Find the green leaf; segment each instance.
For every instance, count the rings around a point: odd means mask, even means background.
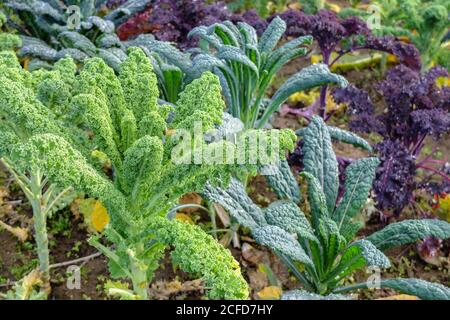
[[[62,32],[58,35],[58,39],[65,47],[78,49],[82,51],[91,56],[94,56],[96,52],[96,47],[88,38],[78,32],[66,31]]]
[[[240,34],[238,30],[231,30],[235,28],[235,26],[231,24],[232,27],[230,29],[230,24],[226,25],[224,21],[224,23],[216,23],[208,27],[208,33],[211,34],[213,33],[219,37],[224,45],[229,45],[234,47],[238,47],[239,46],[239,42],[238,38],[240,38]]]
[[[259,51],[263,54],[267,54],[274,49],[277,44],[286,30],[286,23],[280,18],[276,16],[268,26],[260,38],[259,45]]]
[[[314,232],[309,223],[303,212],[300,210],[296,204],[290,201],[277,201],[272,203],[269,207],[264,210],[264,214],[266,219],[269,224],[277,226],[288,232],[292,234],[297,234],[298,239],[305,238],[314,241],[318,242],[318,240],[314,234]]]
[[[275,192],[280,199],[287,199],[291,200],[296,203],[300,201],[300,191],[296,179],[292,173],[287,161],[280,161],[278,165],[270,165],[269,169],[271,174],[266,175],[267,180],[269,184]]]
[[[368,194],[372,186],[372,182],[375,177],[375,171],[379,164],[379,159],[371,157],[373,158],[366,158],[357,160],[349,165],[345,172],[346,179],[345,182],[345,190],[344,195],[335,212],[333,218],[338,224],[340,230],[344,224],[345,224],[362,209],[367,200]]]
[[[324,296],[302,290],[293,290],[285,292],[281,295],[281,300],[350,300],[353,299],[349,296],[342,295],[338,294],[332,294]]]
[[[221,204],[239,224],[252,230],[259,226],[268,224],[265,220],[264,215],[260,208],[252,202],[252,201],[248,196],[242,183],[236,179],[232,179],[227,189],[225,191],[219,187],[215,187],[208,183],[203,192],[204,196],[211,201]]]
[[[376,266],[382,268],[389,268],[391,265],[389,260],[387,256],[382,253],[378,248],[369,241],[362,239],[351,244],[351,246],[355,246],[359,248],[361,256],[364,258],[368,266]]]
[[[357,147],[361,148],[370,152],[373,152],[372,148],[368,142],[354,133],[335,127],[331,126],[328,126],[328,130],[332,139],[342,142],[350,144]]]
[[[260,227],[253,230],[252,234],[257,242],[274,250],[284,254],[294,260],[305,264],[313,267],[313,264],[311,260],[297,241],[293,235],[276,226],[272,225]]]
[[[422,219],[418,220],[406,220],[396,223],[391,224],[379,231],[374,233],[365,239],[370,241],[378,248],[383,251],[393,247],[414,242],[418,240],[433,236],[440,239],[446,239],[450,238],[450,223],[441,220],[433,219]]]
[[[450,288],[440,284],[428,282],[420,279],[409,279],[393,278],[395,279],[380,280],[380,287],[386,287],[397,290],[406,294],[417,296],[421,299],[426,300],[450,300]]]
[[[281,104],[288,99],[288,97],[297,92],[306,90],[328,84],[337,84],[342,87],[347,86],[348,82],[344,77],[330,72],[328,68],[325,64],[314,64],[303,69],[289,78],[276,92],[273,97],[262,118],[261,123],[265,123],[272,113],[278,110]]]
[[[51,48],[45,44],[35,43],[31,43],[33,44],[24,44],[21,48],[18,54],[19,57],[31,57],[40,59],[48,61],[55,61],[56,59],[57,51],[52,48]]]
[[[78,62],[82,62],[90,57],[87,54],[80,50],[72,48],[65,48],[67,49],[63,49],[57,52],[55,59],[58,60],[68,56],[72,58],[74,60]]]
[[[326,198],[326,201],[328,212],[333,212],[335,207],[339,186],[339,179],[338,164],[332,146],[330,135],[326,125],[320,116],[315,116],[305,131],[303,142],[304,142],[302,150],[304,155],[303,159],[304,171],[310,173],[317,179]]]
[[[303,171],[300,175],[308,180],[308,200],[311,208],[311,212],[313,224],[314,228],[318,228],[320,223],[320,219],[328,217],[328,212],[326,204],[325,196],[317,179],[311,174]]]
[[[244,54],[243,54],[241,50],[235,47],[227,45],[220,47],[217,56],[217,58],[233,62],[238,62],[243,65],[247,66],[249,68],[255,73],[256,77],[259,77],[259,74],[257,66]]]
[[[340,250],[344,248],[346,244],[346,240],[340,235],[338,227],[336,223],[331,219],[327,217],[320,218],[319,224],[318,233],[325,252],[323,253],[325,268],[326,269],[333,264]]]

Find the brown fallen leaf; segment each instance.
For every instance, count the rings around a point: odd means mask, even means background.
[[[248,269],[247,274],[249,281],[249,285],[251,289],[255,292],[257,292],[270,285],[269,284],[268,278],[266,274],[257,270]]]
[[[241,253],[242,251],[242,257],[247,261],[251,263],[256,266],[257,266],[262,263],[269,261],[269,258],[267,252],[262,251],[255,248],[249,244],[245,242],[242,246]]]
[[[191,281],[181,282],[177,280],[172,281],[168,282],[164,281],[158,281],[152,284],[149,290],[149,294],[150,298],[160,300],[167,300],[172,296],[178,294],[193,291],[200,291],[203,295],[204,288],[202,279],[197,279]]]
[[[24,242],[28,239],[29,235],[27,228],[13,227],[7,224],[0,220],[0,226],[12,234],[19,239],[19,241],[23,243]]]
[[[198,193],[192,192],[193,193],[188,193],[182,196],[179,201],[179,204],[194,204],[199,205],[202,203],[202,199]],[[186,214],[192,213],[198,211],[198,208],[184,208],[177,211],[185,213],[188,213]]]
[[[219,204],[214,203],[214,207],[217,215],[224,226],[225,227],[227,227],[231,225],[231,220],[230,216],[226,210]]]

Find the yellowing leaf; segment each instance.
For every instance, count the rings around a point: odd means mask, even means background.
[[[175,219],[176,219],[183,222],[191,224],[195,224],[194,222],[190,217],[190,216],[184,213],[177,213],[175,217]]]
[[[311,58],[311,63],[314,64],[322,62],[322,56],[320,55],[312,55]]]
[[[450,77],[440,77],[438,78],[437,78],[435,82],[436,82],[436,84],[440,87],[446,87],[450,86]]]
[[[257,293],[258,298],[262,300],[279,300],[281,296],[282,292],[282,290],[280,287],[274,286],[269,286],[267,287],[266,287]]]
[[[97,200],[92,198],[84,199],[77,200],[79,212],[84,216],[84,220],[88,227],[91,231],[100,232],[104,229],[109,222],[110,218],[105,207],[103,206],[101,202]]]
[[[448,194],[443,197],[439,197],[438,203],[439,202],[437,213],[439,216],[442,219],[450,222],[450,194]]]
[[[341,11],[341,7],[339,5],[330,3],[327,3],[327,6],[330,10],[335,12],[338,13]]]
[[[110,219],[106,209],[100,202],[101,201],[96,201],[92,213],[91,221],[96,231],[101,232],[106,226],[109,223]]]

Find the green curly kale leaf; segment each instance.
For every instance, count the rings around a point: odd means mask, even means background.
[[[150,61],[141,49],[131,48],[118,76],[101,58],[88,59],[78,75],[72,59],[68,58],[59,61],[51,71],[39,70],[31,73],[22,69],[13,53],[1,53],[0,95],[1,135],[0,152],[22,175],[37,170],[61,188],[70,188],[98,199],[104,204],[112,219],[103,234],[114,244],[114,249],[107,248],[94,237],[89,241],[109,258],[111,274],[115,277],[127,277],[133,285],[132,298],[147,298],[147,289],[166,246],[174,246],[173,258],[180,267],[203,278],[209,288],[208,295],[213,298],[247,299],[248,290],[237,265],[229,252],[218,245],[213,238],[197,228],[178,222],[166,220],[165,216],[183,194],[194,191],[201,192],[209,181],[212,186],[225,187],[233,176],[248,172],[255,172],[260,163],[242,162],[207,162],[218,155],[237,157],[239,149],[247,157],[255,147],[243,138],[234,142],[224,140],[208,141],[205,134],[221,125],[224,105],[218,78],[209,71],[192,81],[180,96],[176,108],[157,104],[158,91],[156,78]],[[296,134],[289,130],[251,130],[250,134],[255,134],[263,145],[273,148],[278,157],[294,147]],[[174,138],[180,134],[195,137],[192,143],[179,144],[189,150],[181,159],[187,162],[176,163],[173,155],[180,141]],[[97,156],[100,152],[110,167],[99,167]],[[280,139],[279,144],[273,145],[270,138],[274,133]],[[197,133],[189,124],[197,122],[202,125]],[[202,156],[200,163],[195,161],[195,154]]]

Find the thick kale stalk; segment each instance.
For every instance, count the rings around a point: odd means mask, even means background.
[[[357,270],[366,267],[390,268],[390,260],[381,252],[393,247],[413,242],[431,236],[441,239],[450,238],[450,224],[443,221],[429,219],[417,220],[407,220],[392,224],[364,239],[356,239],[356,232],[362,226],[353,219],[365,205],[379,162],[378,158],[372,157],[356,160],[347,167],[344,193],[341,199],[337,201],[338,179],[338,164],[332,147],[331,138],[335,133],[326,126],[322,118],[315,116],[303,133],[304,171],[300,174],[307,183],[307,198],[310,210],[310,219],[297,207],[298,195],[277,192],[281,199],[264,209],[258,208],[245,193],[244,186],[235,179],[228,189],[207,186],[205,193],[208,198],[223,205],[238,223],[250,229],[253,236],[257,242],[270,248],[286,263],[306,291],[296,290],[285,294],[286,299],[342,299],[349,298],[340,294],[351,290],[368,287],[371,283],[363,283],[341,288],[344,280]],[[425,299],[450,299],[450,289],[444,286],[417,279],[405,279],[395,278],[380,281],[380,286],[390,288]],[[285,175],[293,174],[284,170]],[[280,190],[280,185],[273,190]]]
[[[399,65],[387,73],[386,79],[378,84],[377,89],[384,97],[383,112],[379,112],[373,104],[368,93],[353,86],[342,89],[336,89],[333,94],[335,101],[348,104],[348,113],[351,118],[349,126],[352,131],[363,133],[374,133],[379,135],[383,140],[374,146],[379,155],[381,163],[377,171],[374,186],[378,208],[385,211],[391,210],[398,214],[412,201],[414,191],[425,186],[429,182],[427,177],[424,181],[417,180],[417,169],[423,169],[443,181],[448,182],[450,178],[440,167],[444,167],[444,162],[432,159],[432,156],[425,156],[421,154],[425,141],[429,137],[438,140],[444,134],[450,132],[450,88],[445,86],[441,87],[436,85],[435,80],[439,77],[448,77],[446,70],[441,67],[433,68],[423,75],[403,65]]]

